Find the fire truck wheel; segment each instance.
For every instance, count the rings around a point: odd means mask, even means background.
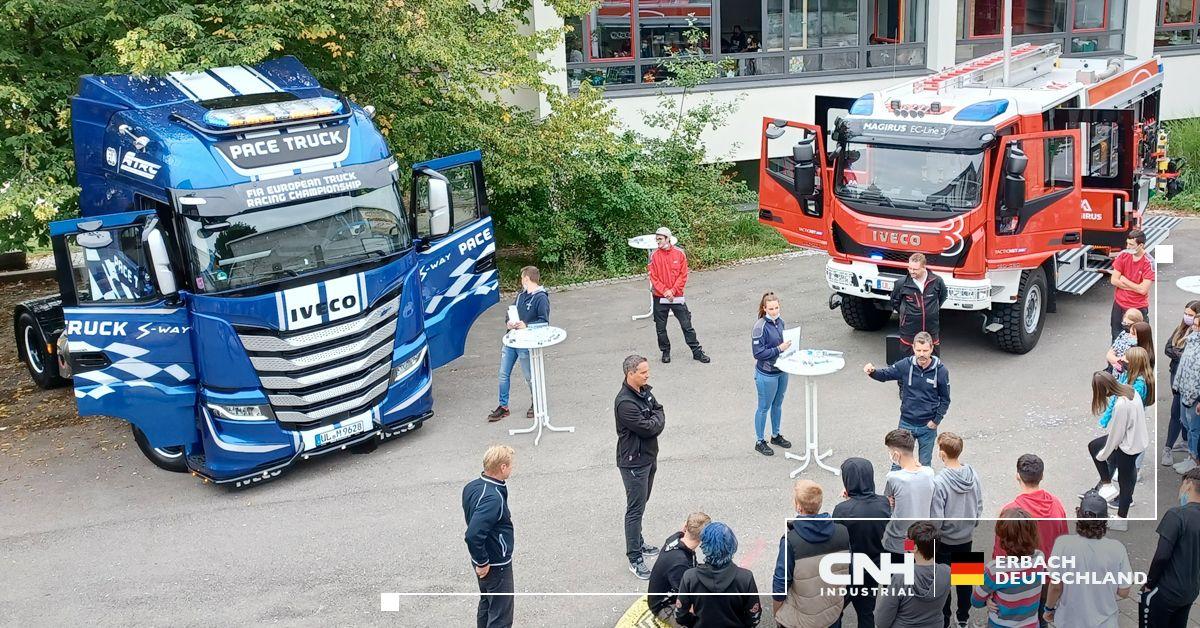
[[[143,432],[131,423],[131,428],[137,445],[146,458],[162,469],[173,472],[187,472],[187,467],[184,450],[182,446],[175,447],[157,448],[151,446]]]
[[[17,326],[18,349],[21,358],[25,363],[32,379],[41,389],[50,389],[63,386],[67,381],[59,376],[58,364],[55,357],[47,351],[47,344],[40,326],[34,317],[28,313],[24,313],[19,317]]]
[[[1010,353],[1023,354],[1032,350],[1039,341],[1043,327],[1048,296],[1046,276],[1042,268],[1023,271],[1017,303],[995,306],[993,320],[1004,327],[993,334],[993,342],[1002,350]]]
[[[840,309],[845,322],[854,329],[864,331],[876,331],[881,329],[887,324],[891,317],[891,312],[880,309],[875,304],[875,300],[856,296],[843,294]]]

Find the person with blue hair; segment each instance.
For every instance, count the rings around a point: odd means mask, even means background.
[[[729,526],[721,522],[711,522],[702,529],[700,537],[700,548],[704,556],[704,563],[688,570],[682,578],[676,604],[675,617],[677,624],[691,628],[724,627],[738,627],[751,628],[758,625],[763,611],[752,571],[733,564],[733,557],[737,550],[737,538]],[[704,595],[713,593],[730,595]]]

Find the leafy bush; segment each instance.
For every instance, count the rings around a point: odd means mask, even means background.
[[[1200,118],[1188,118],[1167,123],[1170,142],[1170,153],[1172,157],[1182,157],[1186,162],[1182,175],[1184,191],[1170,200],[1167,205],[1179,209],[1200,210]]]

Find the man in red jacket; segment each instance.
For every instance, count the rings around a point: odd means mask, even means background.
[[[1039,548],[1046,557],[1051,556],[1055,542],[1061,536],[1068,534],[1065,510],[1059,498],[1039,487],[1044,475],[1044,462],[1036,455],[1027,453],[1020,456],[1017,461],[1017,479],[1022,491],[1010,502],[1001,508],[1000,512],[1016,508],[1023,509],[1036,519],[1039,541]],[[1038,610],[1039,626],[1046,626],[1043,614],[1049,587],[1042,587]],[[993,556],[1004,555],[997,536],[993,549]]]
[[[655,234],[656,242],[658,247],[651,255],[648,269],[654,300],[653,315],[659,348],[662,352],[662,363],[670,363],[670,342],[666,329],[668,313],[673,313],[679,322],[687,345],[691,348],[694,359],[704,363],[710,363],[710,359],[703,351],[692,326],[690,312],[685,301],[684,290],[688,277],[688,262],[683,250],[672,245],[672,232],[666,227],[660,227]]]

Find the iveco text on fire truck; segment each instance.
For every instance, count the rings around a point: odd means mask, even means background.
[[[141,451],[159,467],[239,486],[271,478],[300,459],[350,447],[367,451],[380,441],[420,426],[432,413],[432,370],[462,355],[467,331],[481,312],[498,301],[494,238],[478,150],[413,165],[408,208],[401,200],[398,166],[371,120],[375,113],[323,88],[295,58],[287,57],[262,63],[156,77],[84,75],[70,104],[82,218],[52,223],[51,236],[61,294],[23,303],[13,312],[18,349],[36,383],[46,388],[72,378],[79,414],[116,416],[129,422]]]
[[[760,173],[760,221],[777,229],[793,244],[828,252],[826,279],[833,292],[830,307],[840,307],[844,320],[855,329],[878,330],[890,320],[889,295],[912,252],[922,252],[947,284],[949,296],[942,308],[983,312],[985,328],[1000,349],[1018,354],[1030,351],[1039,340],[1046,312],[1053,312],[1059,294],[1081,294],[1105,278],[1100,271],[1112,266],[1108,252],[1122,247],[1131,228],[1144,229],[1148,248],[1163,240],[1177,219],[1144,216],[1151,192],[1171,174],[1157,166],[1166,162],[1158,113],[1163,74],[1159,58],[1138,60],[1063,58],[1058,44],[1026,44],[1012,49],[1006,88],[1003,51],[855,99],[817,97],[815,109],[817,125],[764,118]]]

